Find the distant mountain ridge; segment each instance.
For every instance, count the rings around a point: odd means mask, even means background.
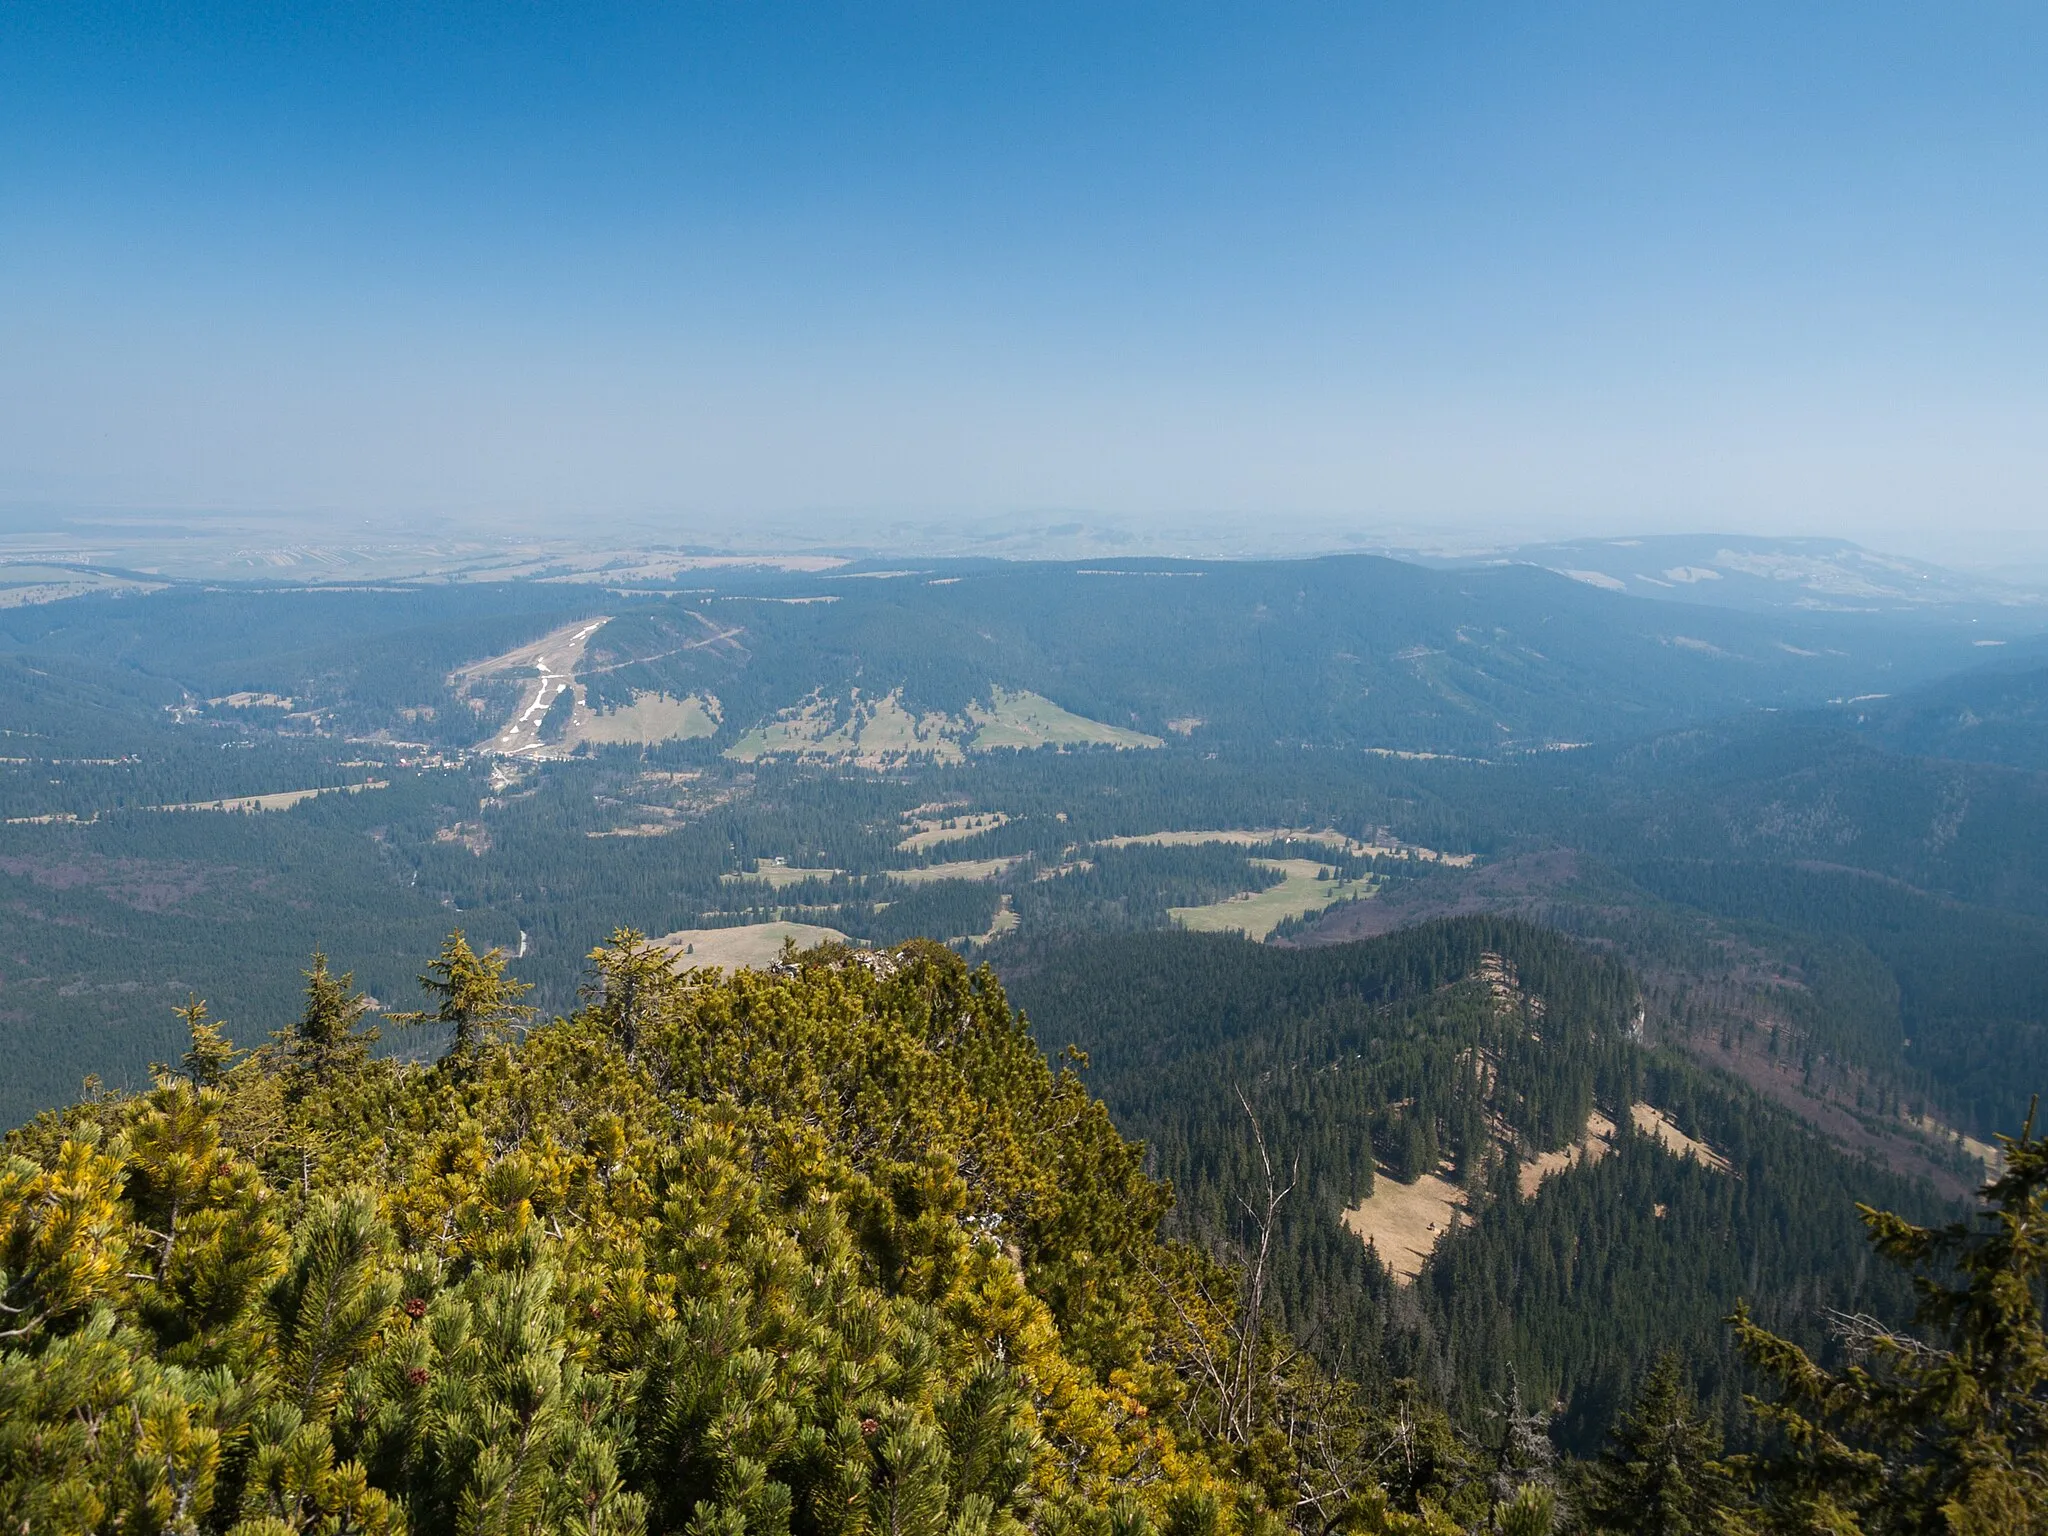
[[[1799,707],[1918,681],[1976,660],[1970,633],[1959,626],[1902,629],[1859,614],[1753,613],[1642,602],[1522,564],[1440,571],[1365,555],[1282,562],[1123,561],[1084,565],[969,562],[859,581],[787,579],[777,591],[713,592],[632,606],[592,638],[593,708],[628,705],[636,693],[717,697],[723,709],[722,750],[754,735],[751,751],[815,702],[894,699],[906,717],[961,716],[1001,695],[1031,695],[1104,728],[1190,744],[1375,748],[1484,756],[1629,736],[1758,706]]]
[[[1840,712],[1864,737],[1895,752],[2048,771],[2048,667],[2040,666],[2041,647],[2031,646],[2015,652],[2012,665],[1993,665],[1934,682],[1904,693],[1845,706]]]
[[[1429,564],[1522,563],[1535,565],[1599,589],[1641,597],[1758,612],[1909,613],[1968,610],[2037,611],[2048,617],[2048,592],[1976,578],[1929,563],[1870,550],[1847,540],[1830,538],[1773,538],[1739,535],[1687,534],[1578,540],[1522,546],[1479,561],[1423,557]]]

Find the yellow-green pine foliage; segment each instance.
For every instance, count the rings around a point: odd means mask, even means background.
[[[456,1533],[745,1536],[1276,1536],[1280,1531],[1449,1532],[1492,1518],[1483,1483],[1439,1415],[1399,1402],[1376,1416],[1242,1308],[1228,1272],[1157,1233],[1171,1198],[1073,1074],[1048,1066],[990,972],[924,943],[887,955],[825,948],[758,974],[679,973],[666,952],[626,931],[600,952],[587,1007],[510,1040],[517,994],[497,963],[452,938],[428,978],[468,1041],[435,1067],[371,1059],[360,999],[316,957],[303,1018],[230,1069],[219,1056],[137,1098],[102,1097],[13,1134],[0,1183],[0,1533]],[[1520,1531],[1549,1508],[1501,1512]]]

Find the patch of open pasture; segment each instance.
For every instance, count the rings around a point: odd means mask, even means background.
[[[1011,818],[1002,812],[964,813],[942,817],[906,817],[907,824],[915,829],[896,843],[899,851],[918,852],[949,842],[969,838],[1005,825]]]
[[[1373,1248],[1382,1264],[1402,1283],[1413,1283],[1438,1242],[1459,1223],[1466,1210],[1463,1191],[1437,1174],[1423,1174],[1411,1184],[1404,1184],[1382,1171],[1375,1177],[1373,1193],[1341,1215],[1344,1226]]]
[[[883,872],[889,880],[911,885],[919,885],[948,880],[962,880],[979,881],[995,879],[1023,861],[1021,855],[977,860],[964,860]]]
[[[834,928],[785,920],[723,928],[681,930],[664,936],[656,942],[674,952],[678,966],[732,970],[764,967],[774,963],[782,954],[786,941],[792,941],[799,950],[830,942],[847,942],[847,935]]]
[[[962,757],[954,721],[939,712],[918,716],[905,706],[900,687],[880,697],[864,696],[855,689],[843,703],[818,693],[747,730],[723,755],[737,761],[758,761],[765,758],[792,757],[807,761],[842,761],[873,768],[899,766],[915,758],[957,763]]]
[[[1014,908],[1009,892],[1001,895],[989,929],[982,934],[970,936],[952,942],[964,942],[972,948],[982,947],[1007,934],[1015,931],[1020,926],[1021,918]]]
[[[971,702],[960,715],[938,710],[916,713],[905,701],[902,686],[878,695],[852,689],[843,699],[829,697],[821,690],[747,729],[724,755],[740,762],[790,756],[805,761],[838,761],[871,768],[897,767],[913,761],[960,763],[968,753],[1102,745],[1124,750],[1162,747],[1161,739],[1078,715],[1037,694],[992,687],[989,702]]]
[[[719,877],[723,883],[761,882],[777,890],[814,880],[827,881],[845,872],[837,868],[792,866],[779,861],[758,860],[752,872],[728,873]]]
[[[1617,1126],[1597,1109],[1590,1114],[1580,1137],[1572,1145],[1523,1160],[1520,1168],[1519,1191],[1523,1198],[1531,1198],[1549,1177],[1598,1162],[1612,1151]],[[1668,1155],[1697,1162],[1708,1169],[1725,1174],[1732,1172],[1729,1160],[1709,1145],[1683,1133],[1668,1114],[1644,1101],[1630,1105],[1630,1124],[1636,1133],[1653,1139]]]
[[[1064,709],[1040,694],[994,687],[989,705],[969,704],[966,714],[976,729],[969,743],[970,750],[1028,750],[1046,747],[1105,745],[1121,750],[1161,748],[1164,744],[1160,738],[1096,721]]]
[[[1328,866],[1305,859],[1254,859],[1252,864],[1280,872],[1284,877],[1278,884],[1261,891],[1243,893],[1205,906],[1170,908],[1169,915],[1178,926],[1197,932],[1238,932],[1262,942],[1283,922],[1345,902],[1369,897],[1376,888],[1371,880],[1334,879]]]
[[[160,805],[146,808],[161,811],[206,811],[236,813],[257,813],[284,810],[317,797],[330,794],[355,794],[389,787],[389,780],[371,780],[359,784],[223,798],[215,800]]]
[[[1214,844],[1241,846],[1257,846],[1288,842],[1318,844],[1358,857],[1402,858],[1466,868],[1476,861],[1474,855],[1446,853],[1417,845],[1360,841],[1333,829],[1283,828],[1215,829],[1181,830],[1097,839],[1092,846],[1111,849],[1135,846],[1181,847]]]
[[[1533,1197],[1546,1179],[1579,1167],[1597,1163],[1611,1151],[1616,1128],[1613,1122],[1596,1110],[1589,1115],[1584,1131],[1576,1141],[1563,1148],[1540,1154],[1522,1161],[1519,1168],[1518,1190],[1524,1200]]]
[[[698,693],[679,698],[665,693],[636,690],[629,705],[600,713],[579,704],[568,734],[569,742],[589,742],[595,745],[650,745],[673,740],[703,739],[717,734],[723,715],[717,697]]]
[[[1668,1152],[1675,1157],[1697,1161],[1707,1168],[1723,1173],[1732,1172],[1730,1160],[1710,1146],[1689,1136],[1680,1129],[1669,1115],[1647,1103],[1638,1102],[1631,1105],[1631,1120],[1636,1133],[1652,1137]]]

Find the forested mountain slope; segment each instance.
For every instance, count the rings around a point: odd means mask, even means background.
[[[410,740],[465,747],[489,735],[489,723],[460,705],[447,677],[456,667],[602,609],[598,594],[529,582],[498,585],[323,589],[180,585],[144,596],[88,597],[0,612],[0,651],[44,676],[43,689],[69,684],[84,698],[112,690],[133,696],[130,731],[204,737],[211,747],[221,738],[207,724],[279,728],[285,711],[254,713],[207,703],[245,694],[291,701],[293,732],[339,737],[394,731]],[[193,710],[183,721],[169,718],[161,706],[183,702]],[[0,674],[0,689],[16,686]]]
[[[1717,1410],[1734,1424],[1741,1379],[1721,1320],[1746,1295],[1776,1328],[1821,1342],[1830,1308],[1898,1315],[1911,1298],[1890,1276],[1868,1273],[1857,1248],[1856,1200],[1934,1211],[1932,1193],[1844,1157],[1757,1098],[1632,1043],[1640,996],[1627,971],[1560,936],[1512,920],[1443,920],[1370,942],[1288,952],[1214,936],[1164,933],[1047,948],[1014,957],[1005,975],[1046,1043],[1075,1042],[1091,1056],[1090,1085],[1150,1150],[1156,1172],[1176,1187],[1176,1230],[1244,1238],[1245,1204],[1263,1200],[1259,1134],[1292,1192],[1280,1208],[1275,1292],[1289,1324],[1336,1367],[1361,1377],[1420,1376],[1475,1414],[1516,1374],[1525,1389],[1563,1404],[1563,1434],[1586,1445],[1659,1349],[1679,1345]],[[1377,1195],[1440,1179],[1464,1209],[1443,1208],[1434,1253],[1413,1286],[1398,1282],[1345,1223],[1370,1227]],[[1685,1159],[1634,1127],[1657,1124],[1635,1105],[1653,1107],[1727,1163]],[[1560,1167],[1596,1112],[1615,1127],[1608,1152]]]
[[[1442,774],[1443,807],[1491,857],[1489,868],[1435,870],[1376,907],[1341,908],[1287,938],[1294,943],[1345,941],[1445,913],[1494,910],[1537,916],[1618,946],[1651,984],[1658,1021],[1701,1031],[1716,1057],[1727,1044],[1752,1049],[1741,1069],[1778,1072],[1789,1059],[1804,1087],[1824,1089],[1846,1113],[1897,1121],[1902,1104],[1984,1138],[2023,1119],[2030,1094],[2048,1088],[2048,975],[2048,773],[1890,751],[1843,720],[1802,714],[1751,716],[1455,779]]]
[[[1591,759],[1582,768],[1599,800],[1561,803],[1558,822],[1578,845],[1603,854],[1635,849],[1670,857],[1806,860],[1856,867],[1958,899],[2048,914],[2048,850],[2031,834],[2048,821],[2048,775],[2003,767],[1904,755],[1881,750],[1848,732],[1801,720],[1779,721],[1761,717],[1652,738]]]
[[[2040,666],[2042,647],[2037,641],[2018,648],[2010,664],[1973,670],[1912,689],[1896,697],[1870,701],[1857,706],[1851,718],[1859,732],[1890,750],[1918,755],[1997,764],[2033,770],[2048,770],[2048,669]]]

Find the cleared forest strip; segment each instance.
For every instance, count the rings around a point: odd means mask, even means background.
[[[905,869],[884,871],[886,879],[908,885],[921,885],[947,880],[964,880],[979,881],[997,878],[1022,862],[1023,855],[979,860],[963,860]]]
[[[284,810],[322,795],[337,794],[354,794],[388,788],[389,780],[372,780],[357,784],[223,798],[215,800],[166,804],[142,808],[159,811],[200,811],[254,813]]]
[[[1359,841],[1333,829],[1285,828],[1255,829],[1203,829],[1166,831],[1093,840],[1093,847],[1112,849],[1139,846],[1176,847],[1216,844],[1246,846],[1293,842],[1320,844],[1356,857],[1404,858],[1462,868],[1474,864],[1475,855],[1447,853],[1417,845]]]

